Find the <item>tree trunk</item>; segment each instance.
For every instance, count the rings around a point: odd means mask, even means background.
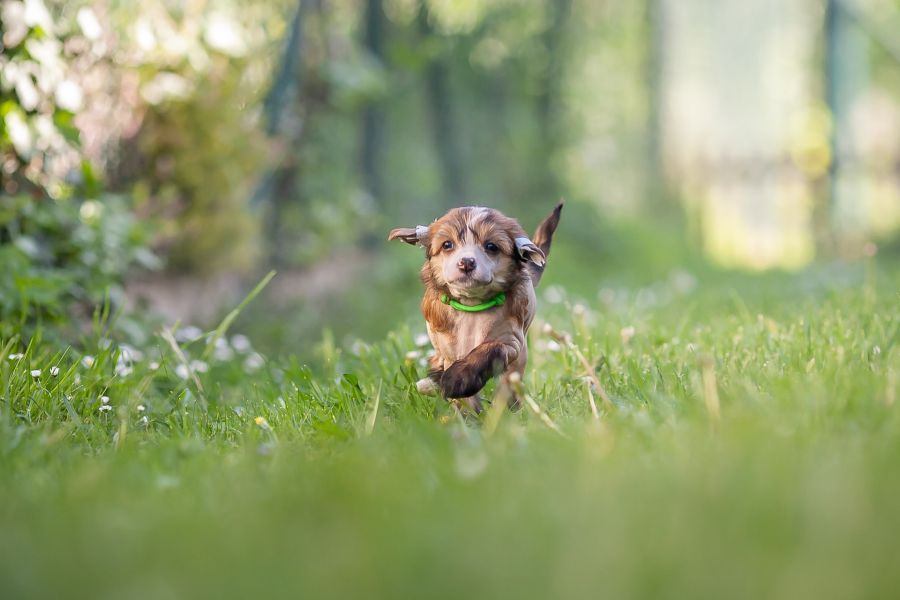
[[[380,100],[373,100],[368,103],[363,112],[362,124],[361,167],[366,188],[375,201],[380,204],[384,195],[382,158],[384,153],[384,111]],[[385,24],[382,0],[367,0],[365,19],[365,46],[370,54],[380,62],[384,63],[384,46]]]
[[[439,56],[432,59],[426,68],[426,88],[429,114],[432,125],[435,147],[440,162],[443,184],[444,206],[448,208],[465,201],[467,196],[467,187],[464,163],[459,135],[459,125],[456,118],[449,80],[450,76],[447,60]],[[420,30],[424,38],[435,34],[427,20],[426,9],[423,5],[418,17]]]

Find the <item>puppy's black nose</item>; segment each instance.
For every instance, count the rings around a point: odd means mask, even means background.
[[[474,258],[470,257],[464,257],[459,260],[458,264],[458,268],[462,271],[466,273],[473,271],[476,267],[476,262]]]

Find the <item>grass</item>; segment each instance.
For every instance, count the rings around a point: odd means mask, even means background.
[[[900,417],[898,413],[900,313],[897,270],[860,264],[824,267],[797,275],[680,277],[645,287],[601,290],[596,301],[578,303],[557,288],[545,288],[540,315],[571,347],[534,326],[526,390],[546,418],[527,407],[516,413],[488,409],[480,421],[464,420],[442,401],[416,394],[413,383],[423,371],[415,330],[402,329],[376,344],[340,348],[325,337],[315,371],[288,357],[261,359],[238,337],[207,346],[208,337],[187,330],[158,336],[137,354],[106,340],[102,329],[79,350],[8,340],[0,366],[0,597],[170,598],[276,596],[333,598],[466,597],[878,598],[895,596],[900,586]],[[594,389],[595,419],[579,352],[593,365],[610,405]]]

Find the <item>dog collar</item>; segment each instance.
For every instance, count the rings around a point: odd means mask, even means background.
[[[503,305],[505,301],[505,293],[501,292],[491,299],[480,304],[474,305],[465,305],[448,297],[445,293],[440,296],[441,302],[450,306],[456,310],[466,312],[481,312],[497,306]]]

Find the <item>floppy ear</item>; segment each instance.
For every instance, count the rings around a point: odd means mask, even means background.
[[[423,245],[424,241],[428,234],[428,227],[419,225],[414,228],[396,228],[391,231],[388,237],[389,241],[399,239],[410,245]]]
[[[517,237],[515,240],[516,250],[518,254],[523,260],[531,262],[541,268],[545,265],[546,259],[544,252],[527,237]]]

